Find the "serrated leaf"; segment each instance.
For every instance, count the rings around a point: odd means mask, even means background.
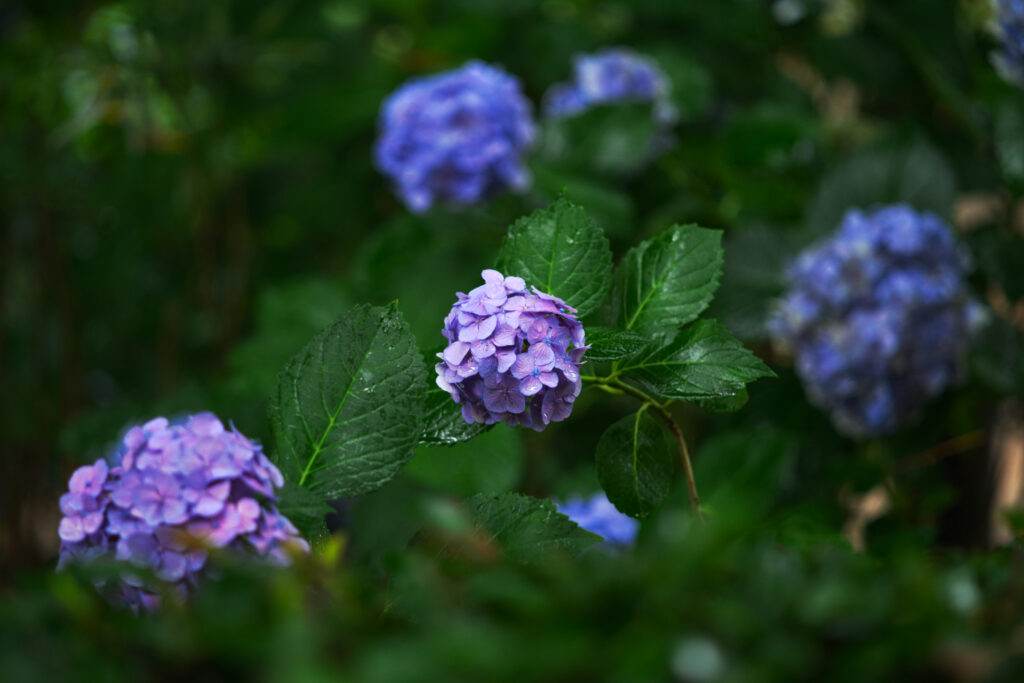
[[[679,328],[695,319],[710,303],[722,273],[723,255],[721,244],[721,231],[705,229],[691,224],[683,226],[673,226],[657,237],[643,242],[630,250],[616,269],[609,312],[610,318],[617,327],[652,336],[671,336]]]
[[[627,357],[638,352],[647,346],[651,340],[632,331],[606,327],[593,326],[586,329],[586,336],[587,342],[590,346],[585,355],[585,359],[589,361],[612,361]]]
[[[671,452],[661,425],[643,409],[612,424],[601,437],[596,448],[596,462],[597,476],[609,499],[621,512],[636,517],[642,517],[660,504],[669,491],[674,468]]]
[[[694,400],[693,402],[701,408],[710,412],[719,413],[731,413],[736,412],[744,407],[747,403],[749,399],[749,394],[745,387],[736,393],[728,396]]]
[[[414,338],[394,303],[386,308],[358,306],[318,335],[284,367],[270,405],[270,417],[277,447],[275,458],[289,480],[325,498],[353,496],[378,488],[392,478],[413,453],[422,430],[426,372]]]
[[[430,388],[424,399],[425,406],[424,427],[418,442],[425,445],[451,445],[466,441],[491,428],[492,425],[477,423],[467,423],[461,414],[461,406],[454,401],[449,393],[439,388]]]
[[[326,515],[334,511],[326,503],[322,497],[295,483],[287,482],[279,492],[278,510],[291,521],[311,544],[318,545],[324,542],[329,536],[325,522]]]
[[[516,275],[544,292],[559,297],[578,310],[581,317],[600,306],[610,287],[612,267],[612,256],[607,239],[582,208],[574,205],[565,198],[559,198],[552,205],[517,220],[509,229],[499,254],[498,267],[506,276]]]
[[[626,380],[662,398],[691,401],[736,395],[747,383],[762,377],[771,377],[775,374],[723,326],[714,320],[701,320],[689,328],[680,332],[671,342],[663,346],[652,344],[644,351],[622,362],[619,371]]]
[[[496,497],[480,495],[468,499],[465,503],[476,523],[496,540],[511,560],[519,562],[531,563],[540,561],[552,553],[563,552],[575,555],[592,545],[601,542],[601,537],[583,529],[559,512],[552,501],[514,493],[508,493]]]

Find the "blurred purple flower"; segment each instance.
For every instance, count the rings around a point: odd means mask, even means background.
[[[424,211],[437,202],[453,204],[474,204],[505,188],[523,190],[529,185],[529,175],[521,157],[535,136],[530,103],[522,93],[517,79],[496,68],[473,60],[460,68],[406,83],[386,99],[382,107],[375,156],[377,167],[392,180],[400,197],[411,211]]]
[[[935,216],[897,204],[870,212],[849,210],[834,237],[801,253],[787,271],[790,287],[769,325],[777,346],[796,355],[796,369],[811,400],[829,413],[838,430],[856,438],[893,431],[916,415],[923,405],[960,376],[978,306],[970,299],[964,279],[968,258],[956,243],[949,227]]]
[[[563,502],[555,501],[558,510],[581,527],[603,537],[607,543],[616,546],[632,546],[639,527],[638,521],[618,511],[602,490],[588,498],[575,497]]]
[[[258,446],[234,429],[227,430],[215,415],[201,412],[174,426],[161,417],[127,431],[111,469],[103,459],[75,471],[59,504],[63,515],[58,531],[62,542],[59,566],[106,555],[150,570],[184,596],[195,586],[204,568],[209,548],[228,548],[236,552],[253,552],[286,563],[289,549],[308,551],[309,547],[289,521],[277,512],[274,488],[283,484],[283,477]],[[158,595],[128,570],[116,590],[120,599],[135,609],[159,604]]]

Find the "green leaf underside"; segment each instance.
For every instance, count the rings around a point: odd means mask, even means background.
[[[552,553],[561,552],[576,555],[592,545],[601,541],[601,537],[583,529],[564,515],[558,512],[554,503],[547,499],[539,499],[516,493],[507,493],[496,497],[480,495],[468,499],[465,503],[474,521],[502,547],[506,555],[514,561],[528,563],[538,562]]]
[[[674,467],[671,452],[661,425],[645,411],[641,410],[614,423],[604,433],[597,444],[596,453],[597,476],[609,499],[620,511],[634,517],[642,517],[660,504],[669,491]]]
[[[509,229],[499,254],[498,268],[505,276],[521,276],[528,285],[560,298],[576,309],[581,317],[596,309],[604,300],[611,285],[612,257],[607,238],[582,208],[574,205],[565,198],[559,198],[552,205],[517,220]]]
[[[720,231],[706,229],[691,225],[674,226],[657,237],[639,244],[627,253],[615,272],[610,308],[610,318],[617,327],[648,335],[667,336],[696,318],[709,305],[721,276],[723,260]]]
[[[275,457],[287,479],[326,498],[352,496],[378,488],[392,478],[412,455],[422,430],[426,372],[414,338],[394,303],[386,308],[358,306],[315,337],[284,367],[269,409],[277,450]]]
[[[773,372],[722,325],[715,320],[702,320],[687,329],[679,332],[671,342],[664,346],[654,345],[622,362],[619,371],[627,380],[663,398],[690,401],[736,395],[748,383],[759,378],[775,376]]]
[[[318,545],[327,539],[328,533],[324,518],[333,510],[325,502],[322,497],[295,483],[287,482],[279,492],[278,510],[293,523],[311,544]]]
[[[585,359],[589,361],[612,361],[622,359],[638,352],[644,348],[650,343],[650,339],[631,331],[605,327],[592,326],[586,329],[586,336],[587,342],[590,346],[585,355]]]
[[[425,412],[424,427],[419,439],[419,444],[430,445],[451,445],[469,440],[493,426],[480,423],[467,423],[462,415],[461,406],[455,402],[449,393],[435,386],[428,390],[425,397]]]

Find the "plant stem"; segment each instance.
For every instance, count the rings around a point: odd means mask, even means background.
[[[669,429],[675,438],[687,488],[691,507],[697,518],[702,520],[703,516],[689,453],[682,430],[668,410],[671,400],[662,404],[657,402],[654,398],[637,388],[616,379],[614,375],[608,377],[582,376],[583,381],[591,382],[602,389],[611,393],[620,394],[628,394],[643,402],[644,406],[641,410],[649,406]]]

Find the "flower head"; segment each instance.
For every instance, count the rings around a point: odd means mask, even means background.
[[[375,156],[377,167],[392,180],[400,197],[412,211],[424,211],[437,202],[456,204],[474,204],[503,188],[524,189],[529,183],[529,176],[522,160],[523,153],[535,137],[530,104],[522,93],[517,79],[492,66],[474,61],[458,69],[408,82],[387,98],[382,107]]]
[[[1001,73],[1009,80],[1024,87],[1024,0],[996,0],[996,33],[1000,42],[999,50],[993,55],[993,60]]]
[[[61,541],[60,567],[72,561],[105,555],[150,570],[184,594],[196,584],[212,547],[267,556],[278,562],[288,562],[287,548],[309,549],[290,522],[277,511],[274,489],[283,485],[283,477],[258,446],[234,429],[228,429],[211,413],[200,413],[175,426],[160,417],[128,430],[110,468],[103,458],[75,471],[59,504],[63,515],[58,531]],[[156,606],[159,598],[128,571],[117,593],[126,603],[136,608]]]
[[[627,102],[650,102],[654,104],[656,118],[663,123],[671,123],[675,116],[675,110],[669,101],[670,82],[654,61],[625,48],[611,48],[590,54],[577,56],[574,60],[573,78],[570,82],[557,84],[550,88],[544,97],[544,110],[547,115],[557,118],[575,116],[595,106]]]
[[[457,301],[446,318],[442,332],[449,344],[438,356],[441,361],[436,365],[437,383],[461,405],[465,421],[492,424],[503,421],[511,425],[523,425],[539,431],[551,422],[566,419],[582,386],[579,370],[586,347],[583,327],[575,316],[575,310],[560,299],[527,286],[521,277],[506,277],[493,269],[481,272],[485,283],[467,294],[459,292]]]
[[[802,253],[787,271],[790,287],[769,325],[778,347],[795,353],[797,371],[812,401],[829,413],[838,429],[855,437],[891,432],[913,417],[927,401],[937,395],[960,375],[975,311],[963,281],[968,259],[958,247],[948,226],[933,215],[898,204],[871,212],[849,210],[834,237]]]
[[[633,544],[639,527],[638,521],[618,511],[602,490],[588,498],[574,497],[565,502],[556,502],[559,511],[583,528],[601,536],[610,544],[620,546],[629,546]]]

